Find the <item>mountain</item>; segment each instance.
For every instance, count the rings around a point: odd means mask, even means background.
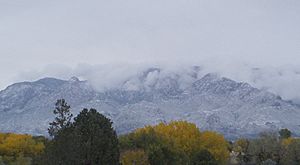
[[[186,120],[195,123],[202,130],[213,130],[221,132],[228,138],[234,138],[242,136],[248,137],[255,136],[262,131],[271,130],[277,130],[281,128],[288,128],[294,133],[300,135],[300,107],[275,95],[264,90],[260,90],[252,87],[246,83],[236,82],[232,80],[212,74],[203,75],[199,74],[199,68],[195,67],[191,71],[178,73],[174,72],[165,72],[158,68],[151,68],[144,71],[137,75],[124,80],[119,86],[113,88],[102,90],[95,90],[94,86],[87,81],[80,81],[78,78],[74,77],[69,80],[61,80],[53,78],[46,78],[33,82],[23,82],[14,84],[0,92],[0,131],[5,132],[12,132],[47,135],[47,131],[48,123],[54,119],[52,112],[57,99],[64,98],[71,105],[73,113],[77,113],[84,108],[95,108],[101,113],[111,118],[118,133],[126,133],[143,126],[156,124],[160,122],[167,122],[171,120]]]

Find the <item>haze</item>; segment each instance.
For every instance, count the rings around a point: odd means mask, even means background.
[[[0,88],[4,89],[8,85],[18,81],[33,80],[44,77],[51,76],[61,78],[67,78],[74,75],[89,79],[101,77],[99,70],[108,71],[104,73],[109,75],[114,68],[131,68],[127,71],[131,73],[133,69],[148,66],[154,66],[179,68],[183,66],[201,65],[208,69],[239,81],[246,81],[259,88],[266,88],[275,93],[282,95],[287,99],[299,99],[300,81],[300,23],[300,0],[247,0],[243,1],[237,0],[114,0],[107,1],[101,0],[54,0],[50,1],[42,0],[0,0]],[[113,72],[115,77],[123,77],[126,70],[122,72]],[[252,72],[252,68],[263,68],[258,72]],[[110,76],[109,82],[114,81]]]

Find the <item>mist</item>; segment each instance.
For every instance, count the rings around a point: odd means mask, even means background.
[[[200,78],[209,73],[214,73],[221,77],[229,78],[238,82],[248,83],[254,87],[259,89],[268,91],[280,96],[284,99],[293,101],[295,103],[300,104],[300,95],[298,91],[300,91],[300,66],[292,66],[288,65],[279,67],[252,67],[252,65],[243,64],[230,66],[212,63],[207,63],[202,65],[192,65],[189,63],[181,63],[181,66],[162,63],[116,63],[112,64],[108,64],[91,65],[89,64],[80,64],[75,67],[69,67],[61,65],[50,65],[41,70],[37,71],[21,72],[21,74],[15,77],[16,82],[27,80],[28,81],[33,81],[47,77],[53,77],[67,80],[74,76],[78,77],[81,80],[86,80],[97,90],[101,92],[102,91],[110,89],[114,89],[126,86],[127,90],[136,90],[140,89],[141,85],[151,85],[152,81],[169,76],[174,76],[178,77],[178,81],[181,88],[184,89]],[[143,83],[137,78],[150,68],[156,68],[160,69],[160,72],[154,72],[148,76],[148,81]],[[195,66],[200,69],[195,69]]]
[[[265,89],[281,96],[285,99],[297,101],[300,97],[299,73],[300,55],[300,1],[296,0],[285,1],[279,0],[258,0],[246,1],[230,0],[226,1],[220,0],[213,1],[197,0],[165,0],[161,1],[151,0],[142,1],[138,0],[114,0],[110,1],[94,0],[81,1],[77,0],[57,0],[49,1],[27,0],[1,0],[0,5],[0,88],[3,89],[10,84],[21,81],[31,81],[45,77],[55,77],[65,79],[76,76],[84,80],[88,80],[99,90],[115,87],[125,80],[139,74],[143,70],[150,67],[164,68],[167,72],[188,72],[191,66],[201,66],[203,70],[200,74],[214,72],[237,81],[247,82],[260,89]],[[187,79],[183,84],[191,81]]]

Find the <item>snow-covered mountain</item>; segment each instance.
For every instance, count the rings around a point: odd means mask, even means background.
[[[229,138],[233,138],[241,136],[250,136],[257,135],[259,132],[272,129],[289,128],[294,133],[300,135],[300,107],[288,101],[282,100],[280,97],[266,91],[257,89],[252,87],[248,84],[238,82],[212,74],[203,75],[199,74],[199,68],[195,67],[191,71],[183,73],[165,72],[157,68],[148,69],[135,76],[125,80],[117,87],[100,91],[95,89],[88,81],[80,81],[78,78],[74,77],[67,81],[53,78],[46,78],[33,82],[23,82],[14,84],[0,92],[0,131],[36,134],[47,134],[48,123],[54,119],[52,112],[57,99],[64,98],[71,105],[73,113],[77,113],[84,108],[95,108],[108,117],[111,118],[118,133],[125,133],[146,125],[173,120],[186,120],[197,124],[198,127],[203,130],[215,130],[225,134]]]

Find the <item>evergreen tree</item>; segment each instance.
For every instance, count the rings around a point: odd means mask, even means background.
[[[76,139],[77,143],[73,145],[77,145],[78,151],[76,155],[80,160],[81,164],[92,165],[90,164],[97,165],[115,165],[119,164],[119,156],[118,139],[116,133],[112,127],[112,122],[107,118],[103,115],[99,113],[94,109],[84,109],[74,120],[74,135]]]
[[[285,128],[286,129],[281,129],[279,132],[280,138],[282,139],[286,139],[291,137],[291,131],[290,130]]]
[[[48,132],[51,137],[53,137],[57,134],[59,130],[64,128],[70,125],[71,124],[71,120],[73,116],[70,111],[70,107],[64,99],[58,99],[55,105],[55,110],[53,110],[53,112],[56,116],[54,121],[48,124],[51,126],[48,128]]]
[[[44,155],[43,155],[39,164],[48,165],[119,165],[119,154],[118,141],[116,133],[112,127],[112,122],[107,118],[98,112],[94,109],[84,109],[74,120],[74,122],[69,124],[59,131],[57,133],[52,140],[46,145],[46,149]]]

